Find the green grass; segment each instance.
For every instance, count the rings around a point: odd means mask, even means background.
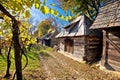
[[[41,66],[39,62],[39,56],[38,58],[39,53],[45,48],[40,47],[42,46],[36,45],[32,47],[30,52],[29,50],[26,54],[28,58],[28,64],[26,68],[25,69],[24,71],[23,69],[23,74],[27,72],[29,72],[29,74],[32,74],[34,70],[35,70],[39,69],[39,71]],[[0,77],[4,77],[4,76],[6,72],[6,64],[7,66],[6,59],[6,54],[2,54],[1,56],[0,54]],[[10,57],[12,64],[11,62],[10,73],[13,75],[15,71],[15,67],[14,54],[13,50],[12,49]],[[26,63],[26,59],[25,56],[22,56],[22,67],[24,67]]]
[[[5,72],[6,66],[6,56],[4,55],[0,55],[0,77],[2,73],[3,74]]]

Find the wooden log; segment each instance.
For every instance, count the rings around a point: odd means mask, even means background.
[[[106,40],[107,34],[105,30],[103,30],[103,50],[102,54],[103,52],[102,57],[101,64],[104,66],[106,64],[107,60],[106,61],[107,56],[106,58],[107,54],[106,56],[107,52],[107,41]]]
[[[120,62],[119,62],[112,60],[109,59],[108,61],[108,65],[116,71],[119,71],[120,73]]]

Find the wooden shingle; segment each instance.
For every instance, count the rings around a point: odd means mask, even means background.
[[[84,36],[91,35],[95,35],[99,36],[100,34],[100,32],[96,30],[93,30],[89,29],[92,24],[92,22],[89,18],[84,15],[80,15],[80,16],[73,20],[70,24],[65,27],[63,31],[56,36],[56,38],[69,37],[73,37]]]
[[[104,6],[100,9],[100,12],[97,17],[93,24],[90,28],[92,29],[103,28],[113,27],[120,26],[120,0],[107,0],[104,2]]]

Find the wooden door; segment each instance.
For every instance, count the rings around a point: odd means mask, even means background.
[[[65,51],[71,53],[73,53],[73,48],[74,44],[73,46],[73,40],[69,39],[65,39]]]

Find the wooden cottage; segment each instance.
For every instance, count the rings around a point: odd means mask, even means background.
[[[39,40],[38,38],[38,43],[43,45],[44,46],[53,47],[53,46],[58,44],[58,40],[54,37],[58,34],[58,31],[56,30],[51,31],[53,32],[48,33],[40,38]]]
[[[107,68],[113,70],[120,71],[120,0],[105,0],[104,5],[100,10],[100,12],[97,17],[92,26],[91,25],[91,29],[99,29],[103,31],[103,50],[101,64]]]
[[[100,31],[98,30],[90,30],[89,28],[92,24],[91,20],[84,15],[82,15],[73,20],[70,24],[65,27],[63,31],[56,36],[58,39],[59,37],[59,48],[60,52],[65,52],[69,53],[78,58],[82,59],[84,57],[88,58],[85,60],[89,62],[90,62],[94,60],[96,57],[100,57],[102,52],[102,47],[101,49],[102,43],[102,38],[101,34],[102,35]]]

